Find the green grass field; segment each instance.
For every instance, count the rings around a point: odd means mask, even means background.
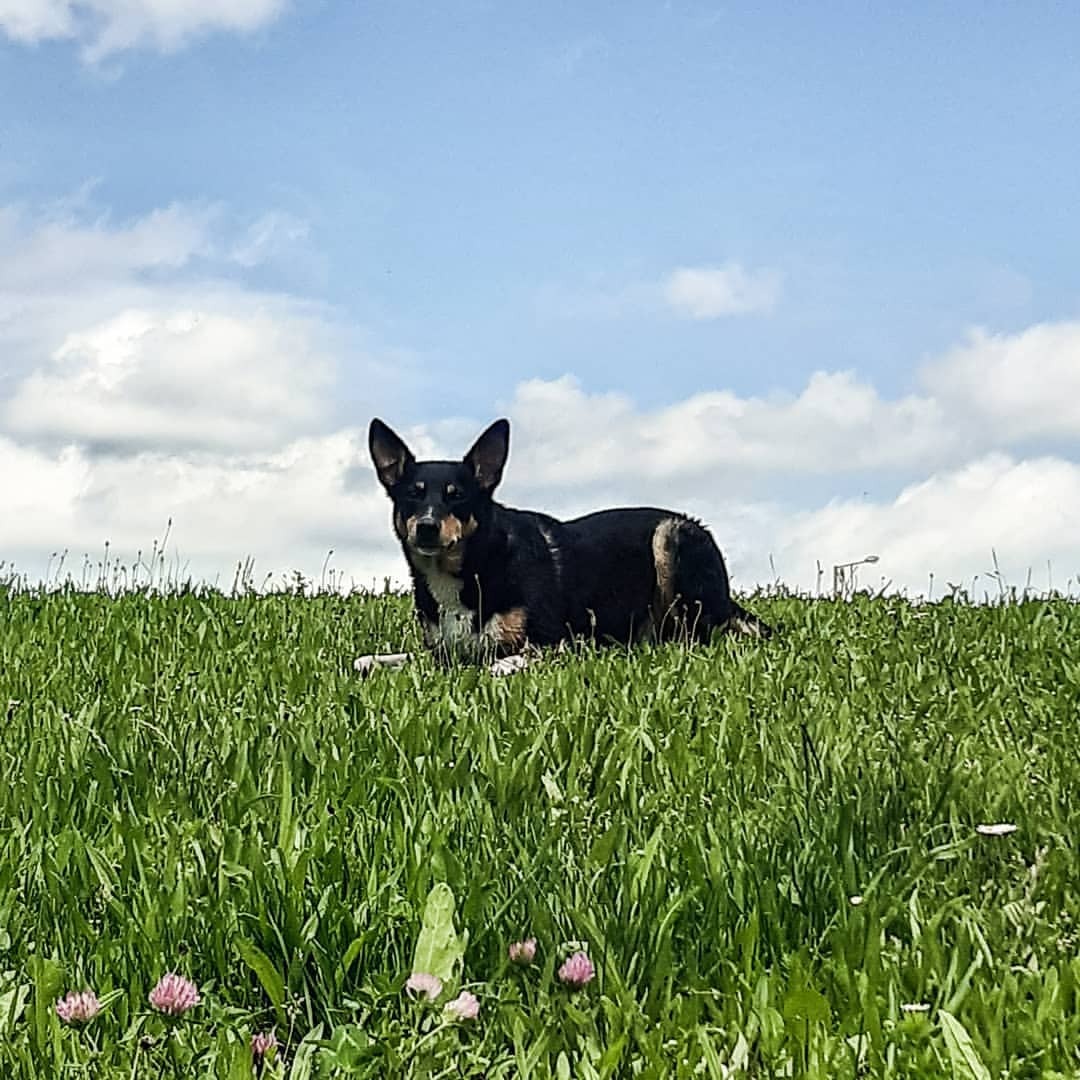
[[[163,596],[0,591],[0,843],[0,1077],[252,1077],[251,1035],[274,1027],[282,1049],[266,1077],[1044,1077],[1080,1075],[1080,606],[1060,599],[991,606],[758,598],[753,608],[786,630],[766,646],[719,640],[711,649],[582,652],[501,681],[474,670],[439,671],[426,661],[359,682],[350,665],[356,654],[415,643],[408,600],[399,598]],[[437,1004],[405,993],[428,895],[444,882],[457,904],[439,959],[465,948]],[[197,981],[203,1000],[178,1022],[153,1012],[146,997],[160,975],[174,970]],[[85,1028],[61,1023],[54,1004],[68,990],[94,989],[105,1007]],[[594,960],[596,979],[575,992],[560,984],[555,971],[578,945]],[[477,1019],[448,1022],[442,1004],[464,987],[480,999]],[[507,946],[530,935],[539,943],[532,966],[510,965]],[[979,824],[1014,823],[1010,835],[980,835]]]

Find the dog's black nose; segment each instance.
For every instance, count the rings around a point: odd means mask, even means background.
[[[415,540],[418,547],[429,549],[433,549],[439,546],[440,532],[438,524],[432,520],[422,520],[417,522],[415,529]]]

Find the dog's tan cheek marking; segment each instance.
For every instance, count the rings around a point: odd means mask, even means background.
[[[462,539],[463,529],[461,521],[454,514],[449,514],[444,518],[440,524],[440,540],[445,547],[458,542]]]
[[[403,540],[406,538],[408,531],[408,526],[404,517],[399,511],[395,511],[393,521],[395,531],[399,538]]]
[[[489,621],[488,632],[493,640],[501,647],[513,649],[519,649],[526,643],[527,635],[527,610],[523,607],[517,607],[493,616]]]
[[[449,574],[456,575],[460,573],[464,560],[465,553],[463,542],[473,535],[477,528],[477,521],[471,516],[463,522],[452,514],[440,525],[440,534],[443,544],[444,550],[440,552],[438,559],[439,568]],[[456,527],[450,527],[446,524],[452,521]]]

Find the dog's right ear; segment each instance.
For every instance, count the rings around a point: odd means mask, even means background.
[[[373,418],[369,428],[369,449],[380,483],[388,492],[400,481],[406,470],[415,460],[411,452],[401,438],[387,425],[378,418]]]

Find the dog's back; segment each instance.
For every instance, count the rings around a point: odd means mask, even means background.
[[[563,530],[571,557],[570,621],[576,634],[587,634],[625,643],[645,640],[658,641],[687,637],[706,642],[715,630],[727,629],[767,636],[769,629],[742,610],[731,598],[727,572],[720,551],[708,531],[700,523],[682,514],[655,508],[630,508],[600,511],[564,523]]]

